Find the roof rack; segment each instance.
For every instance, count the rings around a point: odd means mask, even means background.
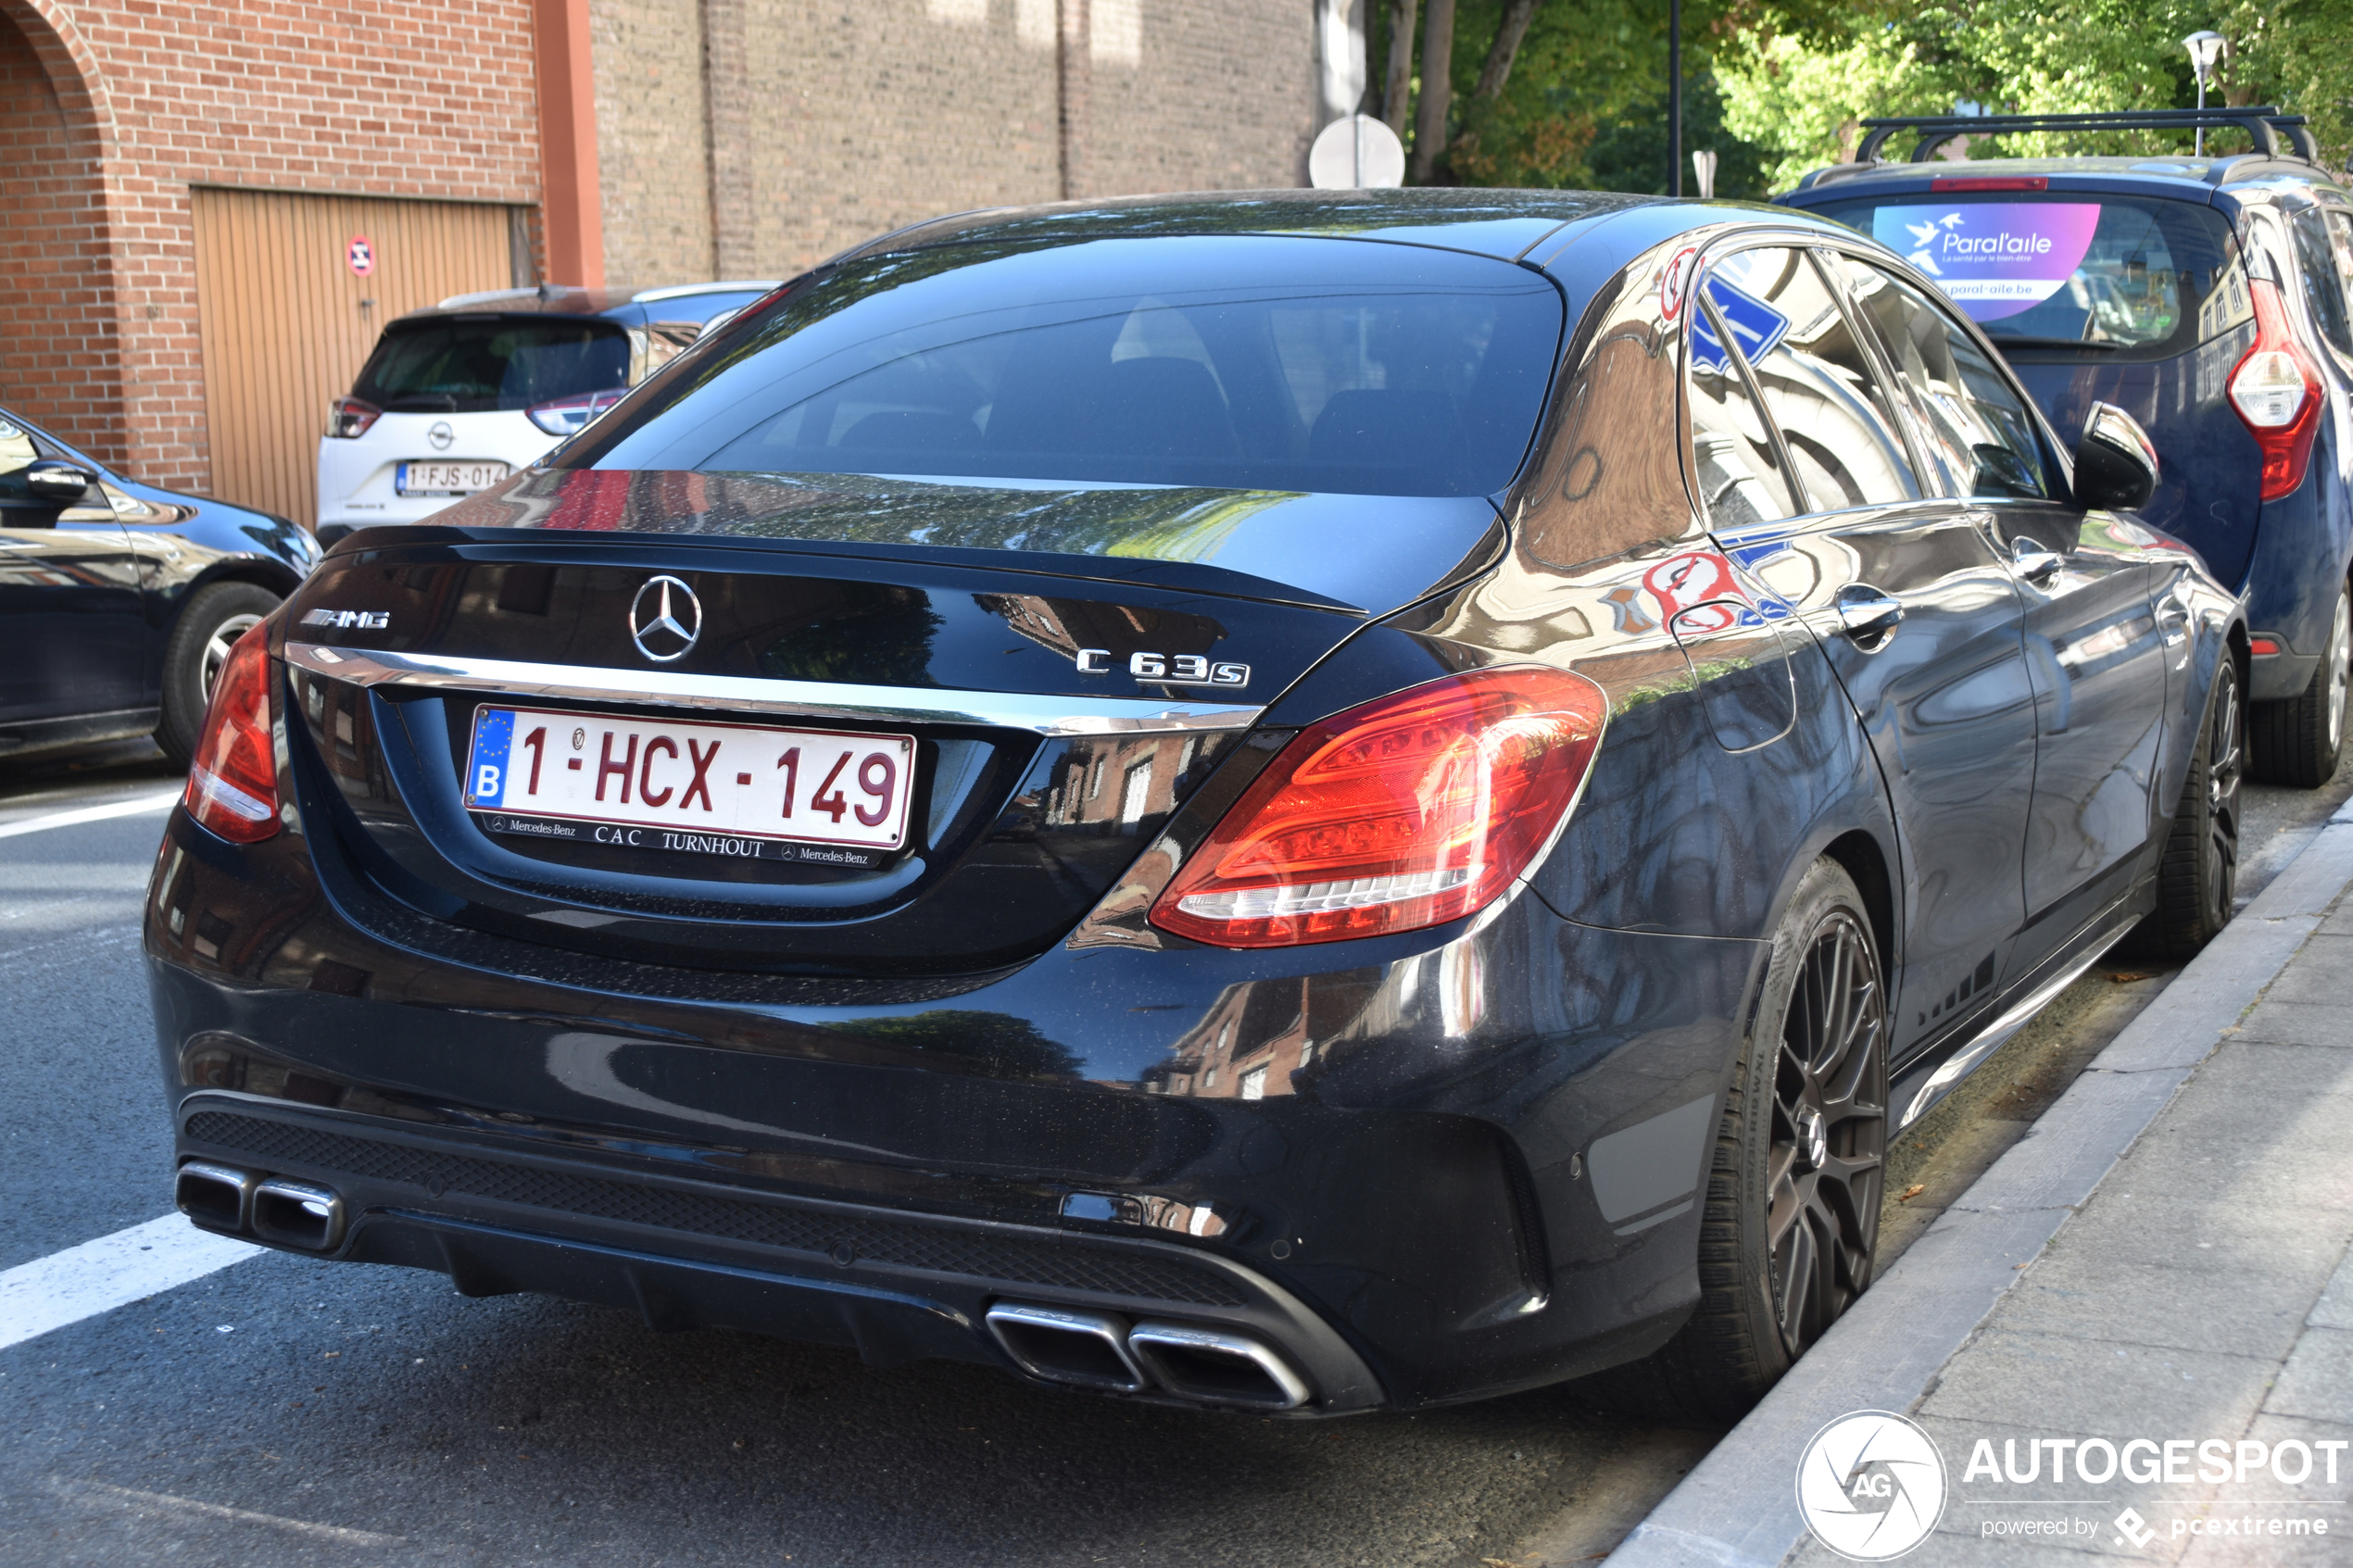
[[[2058,114],[1957,115],[1869,119],[1860,123],[1869,132],[1858,146],[1855,161],[1858,164],[1877,163],[1881,146],[1899,131],[1911,130],[1919,133],[1910,162],[1927,162],[1940,146],[1958,136],[2026,132],[2161,130],[2236,127],[2248,132],[2260,155],[2271,157],[2283,157],[2282,132],[2293,145],[2294,156],[2317,164],[2321,154],[2304,116],[2286,114],[2274,106],[2222,107],[2201,109],[2135,110]]]

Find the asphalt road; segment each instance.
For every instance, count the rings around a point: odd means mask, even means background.
[[[0,1350],[0,1564],[467,1563],[857,1565],[1272,1564],[1474,1567],[1482,1557],[1567,1562],[1607,1549],[1707,1449],[1714,1433],[1649,1426],[1596,1410],[1575,1386],[1453,1411],[1305,1425],[1152,1409],[1029,1389],[984,1368],[933,1362],[873,1372],[851,1352],[713,1332],[658,1336],[627,1315],[528,1297],[466,1301],[437,1275],[261,1254],[172,1289]],[[137,910],[163,818],[160,809],[0,838],[0,1272],[168,1212],[170,1142],[136,943]],[[1922,1190],[1889,1211],[1888,1246],[1898,1247],[2008,1142],[2166,978],[2161,968],[2097,969],[1898,1146],[1896,1187]],[[177,782],[151,757],[125,748],[72,767],[0,775],[0,829],[55,812],[167,794]],[[2353,770],[2322,793],[2250,791],[2250,890],[2353,785]]]

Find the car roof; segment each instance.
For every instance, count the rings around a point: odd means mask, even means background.
[[[1220,235],[1317,237],[1427,246],[1490,257],[1543,270],[1567,288],[1574,305],[1581,309],[1585,288],[1614,273],[1642,252],[1687,232],[1738,224],[1802,230],[1852,241],[1850,230],[1793,208],[1740,202],[1672,199],[1655,195],[1553,190],[1434,187],[1325,192],[1299,190],[1193,193],[975,211],[925,220],[854,246],[820,266],[819,272],[856,259],[938,245],[996,243],[1076,244],[1098,239]]]
[[[541,284],[535,287],[484,291],[449,296],[432,306],[403,313],[396,320],[409,322],[443,316],[598,316],[637,323],[645,318],[644,307],[673,300],[719,295],[761,295],[780,286],[777,280],[733,280],[642,289],[588,289],[564,285]]]
[[[887,253],[954,244],[1015,243],[1074,244],[1096,239],[1216,235],[1306,235],[1421,245],[1516,260],[1567,224],[1665,200],[1659,197],[1572,191],[1421,187],[1406,189],[1326,191],[1290,189],[1186,193],[976,210],[924,220],[853,246],[824,263],[828,267]]]

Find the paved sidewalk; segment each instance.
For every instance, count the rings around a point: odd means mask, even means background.
[[[1621,1564],[1832,1564],[1844,1560],[1806,1533],[1795,1494],[1799,1461],[1814,1434],[1851,1411],[1875,1409],[1906,1414],[1931,1436],[1946,1470],[1942,1523],[1906,1564],[2108,1559],[2174,1563],[2353,1563],[2353,809],[2342,809],[2311,846],[2103,1055],[2028,1137],[1993,1168],[1612,1557]]]
[[[1937,1534],[1906,1560],[1925,1564],[2093,1553],[2169,1562],[2353,1563],[2353,901],[2342,897],[2240,1025],[2232,1030],[1952,1360],[1913,1414],[1946,1457],[1951,1498]],[[2177,1483],[2136,1486],[2120,1473],[2095,1483],[2036,1440],[2095,1438],[2158,1444],[2132,1456],[2135,1472],[2162,1471],[2164,1441],[2222,1439],[2224,1461],[2201,1467],[2196,1447],[2176,1448]],[[1964,1476],[1981,1440],[1984,1455],[2016,1469]],[[1843,1561],[1815,1540],[1793,1559],[1808,1566]],[[2129,1506],[2145,1521],[2128,1540],[2115,1520]],[[2095,1476],[2109,1466],[2104,1450],[2092,1457]],[[2275,1471],[2269,1450],[2290,1443]]]

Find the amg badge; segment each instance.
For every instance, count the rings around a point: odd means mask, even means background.
[[[1238,687],[1248,684],[1252,671],[1248,663],[1214,662],[1201,655],[1175,655],[1139,651],[1128,657],[1127,671],[1138,680],[1165,684],[1192,684]],[[1074,657],[1078,672],[1086,674],[1108,674],[1114,668],[1110,649],[1080,648]]]
[[[319,627],[384,629],[388,627],[388,612],[314,608],[303,614],[299,623],[305,626]]]

